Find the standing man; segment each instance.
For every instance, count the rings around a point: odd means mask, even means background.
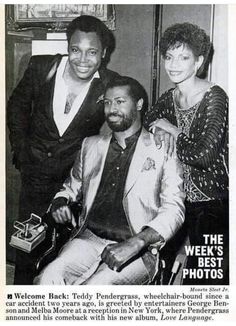
[[[157,251],[172,237],[182,224],[184,220],[184,198],[182,172],[181,166],[174,157],[165,160],[164,147],[157,149],[153,136],[142,127],[141,118],[145,92],[142,86],[134,79],[127,77],[118,77],[107,85],[104,99],[106,120],[111,130],[108,134],[89,137],[84,140],[68,179],[64,183],[63,188],[54,198],[51,209],[52,215],[57,223],[75,223],[75,219],[68,205],[72,201],[82,201],[83,210],[78,220],[78,228],[73,237],[64,247],[57,259],[47,266],[35,280],[36,284],[93,284],[114,285],[145,284],[151,281],[157,272],[158,260]]]
[[[67,30],[68,50],[68,56],[63,56],[58,54],[54,56],[48,55],[32,57],[22,79],[10,97],[7,108],[7,118],[13,154],[13,161],[16,167],[21,173],[21,186],[19,216],[19,220],[26,220],[33,213],[40,215],[44,214],[56,192],[60,189],[73,164],[74,160],[84,138],[98,133],[104,122],[104,114],[102,98],[106,84],[118,74],[106,69],[105,65],[111,52],[113,36],[104,23],[95,17],[83,15],[73,20],[69,25]],[[33,277],[32,256],[18,253],[16,261],[15,284],[31,284]]]

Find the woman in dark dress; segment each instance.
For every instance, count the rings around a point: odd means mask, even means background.
[[[191,245],[195,246],[214,245],[213,253],[208,253],[208,265],[205,260],[203,267],[199,262],[198,256],[189,256],[187,266],[190,274],[184,278],[184,284],[228,284],[228,248],[229,221],[228,210],[228,170],[227,166],[228,158],[228,97],[221,87],[199,77],[203,71],[208,61],[211,47],[210,39],[202,29],[195,25],[187,23],[173,25],[165,31],[160,41],[160,51],[163,58],[166,72],[175,87],[164,93],[153,107],[149,109],[145,116],[144,125],[155,133],[157,139],[163,138],[169,139],[168,146],[173,146],[174,152],[183,164],[184,168],[184,185],[186,193],[186,224]],[[207,243],[204,234],[214,235],[217,240],[210,238],[214,243]],[[223,237],[223,244],[220,242]]]

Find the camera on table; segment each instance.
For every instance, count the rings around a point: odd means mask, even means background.
[[[27,253],[29,253],[43,241],[45,240],[46,236],[46,231],[48,227],[47,224],[42,221],[42,218],[32,213],[29,219],[23,222],[16,221],[14,224],[14,228],[18,230],[11,236],[10,245],[13,247],[21,250]]]

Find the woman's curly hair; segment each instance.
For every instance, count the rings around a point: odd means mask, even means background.
[[[178,23],[173,25],[166,29],[162,36],[160,40],[159,47],[162,56],[165,57],[167,50],[171,48],[177,48],[183,44],[188,46],[192,50],[194,55],[198,58],[201,54],[204,58],[202,66],[198,69],[198,75],[201,75],[209,61],[211,56],[212,46],[211,41],[210,43],[210,38],[203,29],[196,25],[186,22],[184,23]]]

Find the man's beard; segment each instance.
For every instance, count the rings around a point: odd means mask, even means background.
[[[111,129],[112,131],[117,132],[125,131],[125,130],[129,129],[135,120],[136,118],[136,112],[134,112],[128,116],[122,115],[124,114],[115,113],[111,113],[106,116],[106,120],[108,125]],[[119,117],[122,118],[118,121],[110,121],[109,118],[111,116]]]

